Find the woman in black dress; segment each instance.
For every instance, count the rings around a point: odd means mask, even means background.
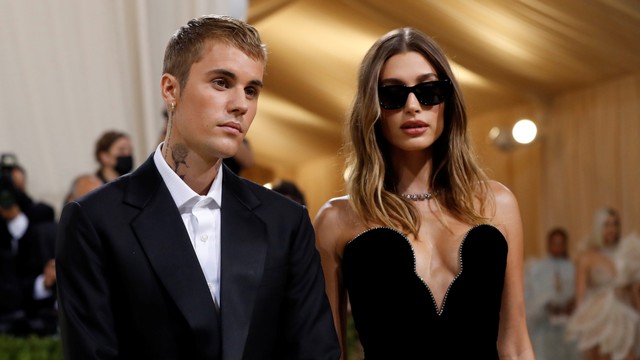
[[[444,53],[431,38],[411,28],[400,28],[381,37],[367,53],[360,68],[357,91],[348,124],[347,196],[329,200],[319,212],[315,220],[317,242],[322,258],[329,298],[333,307],[335,322],[344,344],[348,301],[367,360],[384,359],[534,359],[527,331],[523,298],[523,242],[522,225],[517,202],[513,194],[502,184],[488,179],[476,162],[468,139],[465,105],[458,85]]]

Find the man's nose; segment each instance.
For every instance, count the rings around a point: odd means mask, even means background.
[[[249,105],[249,101],[245,92],[244,88],[237,88],[232,90],[231,98],[229,102],[230,112],[239,115],[244,115],[248,110]]]

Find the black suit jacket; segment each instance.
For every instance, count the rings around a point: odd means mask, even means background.
[[[54,257],[54,252],[56,228],[56,223],[52,221],[36,223],[30,220],[26,231],[17,243],[17,252],[13,252],[11,246],[12,236],[8,229],[7,223],[3,218],[0,222],[0,316],[5,313],[21,310],[30,316],[43,309],[52,309],[55,301],[54,297],[42,300],[36,300],[33,296],[35,279],[43,272],[45,264]]]
[[[339,353],[336,333],[324,288],[324,280],[310,220],[306,209],[272,191],[237,176],[223,166],[221,222],[221,308],[216,310],[194,250],[175,203],[154,164],[152,156],[135,171],[66,206],[60,219],[56,258],[61,332],[66,359],[208,359],[238,360],[246,359],[339,359]]]

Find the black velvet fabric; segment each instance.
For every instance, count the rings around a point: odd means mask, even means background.
[[[508,246],[505,238],[498,229],[490,225],[478,225],[469,230],[460,246],[461,271],[450,286],[440,313],[428,287],[415,272],[414,252],[408,239],[396,230],[384,227],[374,228],[362,233],[345,246],[342,265],[343,278],[349,295],[354,322],[364,349],[366,360],[390,359],[497,359],[497,340],[502,293],[504,282]]]

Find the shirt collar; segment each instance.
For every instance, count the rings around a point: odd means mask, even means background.
[[[27,217],[23,212],[19,212],[19,214],[13,219],[7,222],[7,227],[10,233],[14,239],[19,239],[23,237],[26,232],[29,225],[29,221]]]
[[[176,205],[179,209],[185,206],[192,205],[191,200],[194,199],[198,200],[203,197],[208,197],[212,199],[214,203],[221,207],[222,193],[222,185],[223,171],[221,166],[206,196],[201,196],[194,191],[171,169],[162,155],[162,147],[163,143],[160,143],[156,149],[153,157],[154,163],[167,187]]]

